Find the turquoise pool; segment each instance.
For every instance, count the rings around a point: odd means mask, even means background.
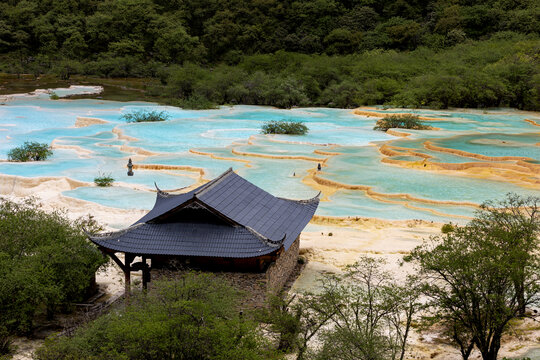
[[[142,102],[117,102],[98,100],[50,100],[47,93],[39,92],[33,96],[13,96],[0,107],[0,158],[5,159],[9,150],[27,141],[51,142],[56,148],[53,157],[45,162],[19,164],[0,161],[0,173],[27,177],[64,176],[90,184],[64,193],[64,195],[123,209],[149,209],[153,204],[154,181],[163,189],[176,189],[193,184],[199,177],[198,169],[202,169],[207,180],[230,167],[259,186],[276,195],[298,199],[313,197],[322,188],[324,198],[318,211],[318,215],[375,217],[386,219],[421,219],[437,221],[464,221],[475,213],[475,205],[489,199],[502,198],[506,192],[540,196],[540,128],[524,119],[540,122],[540,114],[501,109],[492,111],[458,110],[451,111],[417,110],[418,115],[437,118],[428,122],[440,131],[410,131],[409,137],[398,137],[372,130],[377,118],[358,115],[344,109],[308,108],[286,110],[253,106],[222,107],[215,110],[194,111]],[[266,136],[259,133],[264,121],[281,119],[304,121],[311,131],[305,136]],[[121,119],[121,114],[140,109],[167,111],[171,116],[167,122],[128,124]],[[189,166],[195,170],[135,170],[135,176],[128,178],[125,166],[128,158],[133,158],[135,164]],[[109,173],[118,182],[114,187],[105,189],[90,186],[95,176]],[[102,119],[107,122],[83,127],[74,127],[78,117]],[[96,90],[91,87],[53,90],[60,96]],[[382,152],[380,147],[387,144],[400,153],[392,155]],[[502,156],[521,157],[520,163],[515,160],[484,160]],[[373,112],[411,112],[407,110],[367,109]],[[422,166],[424,160],[417,153],[425,154],[431,167]],[[318,162],[323,164],[322,172],[315,172]],[[467,165],[467,170],[457,169],[461,164],[481,164]],[[445,168],[436,168],[437,164],[447,164]]]

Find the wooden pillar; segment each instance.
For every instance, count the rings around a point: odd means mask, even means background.
[[[143,255],[142,258],[142,267],[143,265],[142,272],[142,282],[143,290],[147,290],[147,283],[148,275],[149,270],[146,261],[147,260],[145,255]]]
[[[135,255],[125,253],[125,259],[123,264],[116,255],[114,251],[105,249],[103,248],[99,248],[103,253],[109,255],[114,262],[119,266],[124,273],[125,277],[125,298],[129,298],[130,293],[131,281],[130,277],[131,267],[131,263],[134,259]]]
[[[125,280],[125,295],[126,299],[129,298],[130,294],[130,288],[131,284],[130,277],[130,271],[129,268],[126,272],[126,270],[124,270]]]
[[[131,263],[134,259],[134,255],[126,253],[125,256],[125,267],[124,271],[125,279],[125,295],[126,299],[128,299],[130,295],[131,281],[130,282]]]

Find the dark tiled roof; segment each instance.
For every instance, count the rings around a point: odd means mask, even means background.
[[[278,249],[282,245],[268,243],[254,233],[245,228],[222,225],[210,224],[171,223],[159,224],[148,224],[144,223],[133,227],[126,231],[100,236],[95,236],[91,239],[98,245],[116,251],[138,254],[199,256],[244,258],[255,257],[268,254]]]
[[[215,179],[187,193],[178,195],[170,195],[159,190],[154,208],[131,227],[118,233],[103,237],[90,237],[97,244],[117,251],[156,254],[233,257],[253,257],[269,253],[276,250],[276,244],[283,245],[286,251],[311,219],[319,203],[318,197],[308,200],[292,200],[275,197],[239,176],[230,169]],[[222,225],[182,223],[164,224],[160,223],[160,218],[175,209],[181,208],[194,201],[230,220],[231,226]]]

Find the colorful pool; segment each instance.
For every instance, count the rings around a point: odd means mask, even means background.
[[[0,162],[0,173],[27,177],[62,176],[89,183],[63,194],[68,196],[119,208],[151,208],[154,200],[154,181],[163,189],[178,189],[215,176],[230,167],[257,185],[278,196],[301,199],[312,197],[321,191],[323,200],[316,214],[323,216],[376,217],[386,219],[421,219],[437,221],[464,221],[474,214],[477,205],[486,200],[502,198],[508,192],[540,196],[540,114],[503,109],[486,111],[476,110],[456,110],[452,111],[414,110],[437,130],[408,130],[392,135],[372,129],[380,114],[412,111],[380,108],[363,109],[357,114],[345,109],[303,108],[289,110],[252,106],[221,107],[215,110],[195,111],[141,102],[117,102],[98,100],[50,100],[48,94],[40,92],[33,96],[4,97],[0,112],[0,159],[6,159],[8,150],[27,141],[49,142],[55,150],[51,160],[35,163],[18,163]],[[268,136],[259,134],[264,121],[281,119],[304,121],[311,131],[305,136]],[[168,112],[171,116],[167,122],[127,124],[120,118],[122,114],[138,109],[155,109]],[[93,179],[100,174],[110,174],[117,181],[111,189],[92,186]],[[54,91],[61,95],[92,91],[91,86]],[[134,177],[127,177],[126,164],[129,157],[137,167]],[[320,162],[322,171],[315,170]]]

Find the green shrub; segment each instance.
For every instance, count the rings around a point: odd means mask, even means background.
[[[100,174],[99,176],[94,178],[94,182],[97,186],[102,187],[110,187],[115,180],[111,175],[112,174]]]
[[[271,121],[267,122],[263,125],[261,129],[261,133],[266,134],[276,134],[299,135],[303,135],[307,134],[309,130],[307,126],[303,122],[295,121],[291,121],[282,120],[278,121]]]
[[[376,130],[386,131],[391,128],[401,128],[406,129],[423,130],[431,128],[423,124],[419,119],[419,115],[407,114],[402,115],[392,115],[386,116],[378,120],[374,128]]]
[[[164,121],[170,118],[170,116],[167,112],[163,111],[150,110],[138,110],[125,114],[123,114],[120,118],[124,120],[129,123],[142,122],[153,122]]]
[[[25,162],[30,161],[40,161],[45,160],[50,157],[53,153],[48,144],[44,143],[32,142],[25,142],[24,144],[18,147],[11,149],[8,153],[8,160],[11,161]]]
[[[444,224],[441,228],[441,232],[444,234],[450,233],[454,231],[455,230],[455,226],[451,223],[447,223],[449,224]]]
[[[55,92],[51,92],[49,97],[51,101],[52,100],[59,100],[60,98]]]
[[[70,311],[72,304],[84,300],[97,268],[106,263],[106,259],[93,244],[88,241],[82,230],[83,226],[93,231],[98,229],[93,219],[71,221],[63,211],[48,213],[41,209],[41,205],[29,200],[23,203],[17,203],[2,199],[0,203],[0,275],[0,332],[3,327],[11,334],[20,333],[28,333],[32,331],[35,318],[44,315],[50,318],[59,310]]]
[[[247,316],[241,314],[237,306],[238,292],[226,282],[208,274],[184,273],[179,279],[166,281],[155,281],[152,289],[145,294],[134,294],[128,304],[99,318],[76,331],[73,337],[56,337],[48,339],[43,347],[37,350],[35,358],[40,360],[85,359],[209,359],[237,360],[280,359],[276,354],[268,354],[267,345],[257,330],[257,324]]]

